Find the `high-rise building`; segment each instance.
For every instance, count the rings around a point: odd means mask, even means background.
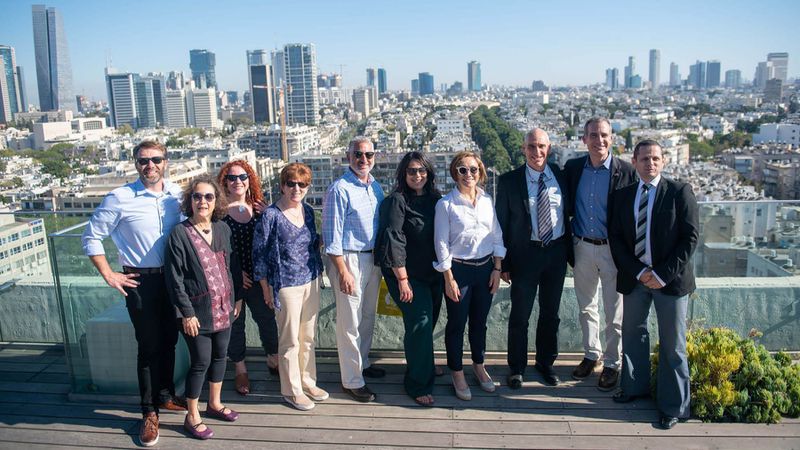
[[[34,45],[40,108],[42,111],[67,110],[74,112],[77,110],[73,93],[72,71],[68,47],[61,14],[56,8],[48,8],[44,5],[32,5],[32,14]]]
[[[166,123],[166,82],[164,76],[159,74],[151,74],[144,76],[132,73],[117,73],[111,68],[106,68],[106,81],[111,123],[114,128],[126,124],[134,128],[153,128]]]
[[[270,57],[266,50],[260,49],[250,51],[246,51],[247,59],[247,65],[264,65],[271,64]]]
[[[166,126],[172,128],[186,128],[188,125],[188,121],[186,103],[186,90],[182,88],[175,90],[167,90],[165,95],[166,113]]]
[[[14,114],[20,112],[24,112],[23,107],[17,70],[16,60],[14,48],[9,46],[0,45],[0,123],[5,123],[14,120]]]
[[[374,86],[368,86],[361,88],[353,89],[353,102],[355,111],[367,116],[368,116],[376,109],[377,105],[373,103],[373,98],[374,96],[372,91],[376,91],[378,89]]]
[[[28,108],[28,104],[27,99],[25,87],[25,80],[23,68],[20,66],[16,66],[17,78],[17,84],[19,92],[20,97],[20,101],[21,107],[20,112],[27,112]]]
[[[789,54],[786,52],[775,52],[773,53],[768,53],[767,57],[767,61],[772,63],[772,65],[774,68],[774,78],[780,79],[785,84],[787,80],[788,70],[788,60]]]
[[[764,91],[764,101],[769,102],[780,102],[783,97],[783,81],[778,78],[773,78],[768,80],[767,80]]]
[[[251,64],[249,67],[249,73],[252,111],[252,118],[255,123],[276,123],[274,96],[275,89],[272,77],[272,67],[268,64]]]
[[[707,66],[706,62],[697,61],[696,64],[690,66],[688,82],[689,85],[696,89],[705,89],[707,86],[707,75],[706,77],[707,70]]]
[[[317,125],[319,121],[319,101],[317,79],[316,53],[314,44],[286,44],[283,49],[285,78],[289,91],[285,94],[288,124],[296,124]]]
[[[611,90],[615,90],[619,89],[619,85],[618,68],[607,68],[606,71],[606,79],[605,84],[607,88]]]
[[[707,88],[710,89],[716,88],[720,86],[721,76],[721,63],[716,60],[711,60],[707,62],[706,85]]]
[[[208,129],[220,128],[220,124],[217,118],[217,109],[216,90],[213,88],[187,89],[186,98],[188,124],[193,127]]]
[[[88,107],[89,105],[87,97],[84,95],[76,95],[76,102],[79,114],[84,114],[88,111]]]
[[[366,71],[366,86],[376,86],[377,76],[377,70],[374,68],[367,68]]]
[[[419,79],[413,79],[411,82],[411,91],[412,95],[419,95]]]
[[[740,87],[741,83],[741,70],[727,70],[725,73],[725,87],[731,89],[736,89]]]
[[[648,80],[650,84],[651,89],[657,89],[660,83],[660,50],[656,49],[651,49],[649,53],[649,76]]]
[[[468,73],[467,80],[468,91],[473,92],[477,92],[481,91],[482,84],[481,83],[481,70],[480,63],[476,61],[469,61],[468,64]]]
[[[106,68],[106,81],[108,97],[109,115],[112,127],[119,127],[125,124],[129,125],[134,128],[138,128],[136,105],[134,86],[135,80],[135,75],[131,73],[114,73],[112,68]]]
[[[632,79],[635,74],[636,76],[635,67],[635,57],[629,56],[628,60],[628,64],[624,70],[624,88],[632,88]]]
[[[419,95],[423,96],[426,95],[432,95],[434,92],[434,76],[427,72],[423,72],[418,74],[419,86]]]
[[[181,71],[171,71],[168,75],[166,81],[166,88],[172,90],[178,90],[183,88],[185,84],[185,74]]]
[[[679,71],[679,66],[674,62],[670,64],[670,79],[669,84],[673,87],[677,87],[681,85],[681,79]]]
[[[190,69],[192,73],[192,77],[197,87],[201,89],[208,87],[212,87],[216,89],[217,85],[216,81],[215,68],[216,62],[214,53],[204,49],[194,49],[190,51]]]
[[[757,66],[755,71],[753,84],[757,88],[764,89],[766,86],[766,82],[770,79],[776,78],[775,75],[775,69],[773,63],[770,61],[765,61],[763,62],[759,62]]]
[[[637,75],[633,75],[630,79],[630,85],[629,87],[633,89],[638,89],[642,88],[642,80],[640,75],[636,74]]]
[[[377,74],[378,76],[378,94],[381,95],[387,92],[387,79],[386,70],[383,68],[378,68]]]
[[[330,85],[329,78],[328,74],[318,74],[317,79],[318,89],[326,88],[330,88]]]

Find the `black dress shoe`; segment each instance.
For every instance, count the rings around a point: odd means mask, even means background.
[[[559,379],[553,370],[552,366],[545,366],[537,362],[534,367],[542,376],[544,384],[551,386],[555,386],[559,384]]]
[[[379,367],[371,366],[362,370],[362,376],[370,378],[381,378],[386,375],[386,371]]]
[[[660,428],[667,430],[671,429],[681,420],[676,417],[669,416],[663,415],[665,416],[661,416],[659,424]]]
[[[348,394],[351,398],[359,402],[367,403],[376,400],[376,395],[370,390],[365,386],[353,389],[342,387],[344,393]]]
[[[617,403],[628,403],[641,398],[646,398],[650,396],[646,394],[642,395],[638,395],[628,394],[621,389],[620,389],[612,395],[612,400]]]
[[[507,377],[507,385],[512,389],[519,389],[522,387],[523,379],[521,374],[512,374]]]

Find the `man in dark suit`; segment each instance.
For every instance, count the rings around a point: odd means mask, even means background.
[[[539,316],[536,332],[536,368],[547,385],[557,385],[559,381],[552,367],[558,353],[557,336],[560,319],[558,315],[566,268],[571,248],[569,228],[565,214],[568,203],[565,179],[557,166],[546,164],[551,147],[547,133],[538,128],[527,133],[522,150],[526,158],[526,164],[501,176],[498,182],[496,209],[507,252],[502,264],[502,278],[511,284],[511,305],[508,336],[508,362],[510,371],[507,379],[509,387],[517,389],[521,388],[528,355],[528,324],[537,290],[539,291]]]
[[[686,350],[686,317],[688,297],[696,288],[691,259],[698,241],[698,207],[690,185],[667,179],[660,175],[664,164],[661,146],[653,140],[643,140],[636,145],[632,161],[641,181],[619,191],[613,197],[615,214],[610,227],[610,242],[613,256],[618,269],[617,288],[623,295],[624,308],[622,329],[623,361],[621,388],[613,397],[614,402],[625,403],[650,394],[650,345],[647,323],[651,302],[656,306],[659,338],[659,360],[657,378],[657,405],[661,414],[660,427],[669,429],[690,415],[690,381]]]
[[[636,173],[631,164],[611,155],[613,132],[608,119],[594,116],[585,123],[583,140],[588,150],[588,155],[567,161],[564,170],[568,181],[573,248],[575,257],[574,272],[575,291],[579,309],[579,317],[583,338],[584,358],[571,374],[574,379],[581,380],[590,376],[599,364],[604,366],[598,381],[598,390],[610,391],[617,385],[621,361],[622,297],[616,290],[617,269],[613,261],[608,241],[608,225],[612,216],[611,197],[614,191],[637,181]],[[602,287],[602,299],[605,322],[603,333],[605,346],[601,346],[598,286],[599,281]]]

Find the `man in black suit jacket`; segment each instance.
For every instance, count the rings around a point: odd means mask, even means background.
[[[522,150],[526,157],[526,164],[501,176],[498,182],[496,209],[507,252],[502,264],[502,278],[511,284],[511,305],[508,336],[508,362],[510,371],[507,381],[512,389],[520,389],[527,364],[528,346],[528,324],[537,290],[539,291],[540,310],[536,333],[536,369],[542,376],[546,385],[557,385],[559,381],[552,367],[558,353],[557,336],[560,319],[558,315],[566,268],[571,248],[569,225],[566,220],[567,197],[566,182],[557,166],[547,164],[550,142],[547,133],[540,129],[534,129],[528,133]]]
[[[615,214],[610,227],[610,242],[613,256],[619,271],[617,282],[618,291],[623,294],[623,364],[621,388],[613,397],[614,401],[624,403],[648,395],[650,388],[650,347],[647,323],[651,302],[656,306],[659,338],[659,360],[657,378],[657,405],[661,414],[660,427],[669,429],[690,415],[690,382],[686,351],[686,317],[688,297],[696,288],[691,259],[698,241],[698,207],[690,185],[661,177],[663,158],[661,146],[653,140],[643,140],[636,145],[632,162],[640,178],[640,182],[618,191],[613,198]]]
[[[608,225],[613,214],[611,199],[614,192],[637,181],[636,173],[631,164],[611,155],[613,132],[609,121],[601,117],[593,117],[585,123],[583,140],[588,150],[588,155],[568,160],[564,167],[569,187],[571,226],[573,234],[572,243],[575,257],[574,278],[575,291],[579,309],[579,320],[583,336],[584,358],[571,374],[574,379],[581,380],[590,376],[599,364],[604,366],[598,381],[598,390],[610,391],[617,385],[621,362],[622,297],[616,290],[617,272],[608,243]],[[597,293],[598,283],[602,286],[602,301],[605,318],[605,326],[602,330],[605,346],[601,346],[600,337],[601,333],[599,309],[600,299]]]

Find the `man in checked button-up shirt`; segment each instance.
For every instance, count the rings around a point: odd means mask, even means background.
[[[143,417],[139,438],[143,446],[153,446],[158,440],[158,409],[185,410],[185,400],[175,397],[173,378],[177,332],[175,309],[168,297],[163,270],[166,241],[172,229],[181,220],[180,207],[182,192],[180,187],[163,178],[167,171],[166,148],[156,141],[143,141],[134,148],[135,166],[139,174],[139,180],[111,191],[93,214],[82,237],[83,249],[109,286],[119,291],[125,298],[138,345],[137,370]],[[114,272],[106,259],[102,240],[110,236],[118,249],[123,272]]]
[[[327,192],[323,208],[323,238],[325,250],[329,257],[328,272],[334,291],[336,303],[336,336],[343,390],[355,400],[363,402],[374,401],[375,395],[365,385],[364,377],[381,377],[385,375],[385,370],[370,365],[368,356],[372,341],[381,271],[373,263],[373,250],[378,227],[378,208],[384,197],[380,184],[370,175],[376,156],[372,142],[364,137],[357,137],[349,143],[347,153],[349,166],[344,175],[332,183]]]

